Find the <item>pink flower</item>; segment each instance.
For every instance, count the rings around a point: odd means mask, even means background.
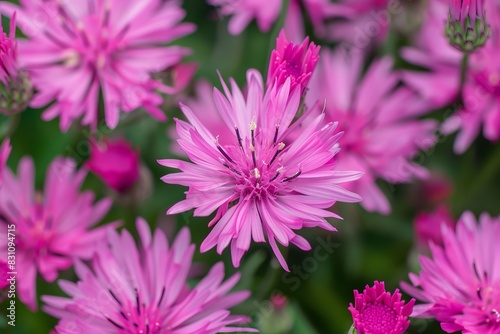
[[[2,25],[0,23],[0,113],[9,115],[24,110],[32,97],[32,88],[30,80],[24,71],[20,70],[18,62],[18,44],[15,38],[16,24],[16,14],[14,13],[10,22],[10,31],[8,36],[4,33]]]
[[[240,34],[254,18],[257,22],[258,28],[263,32],[268,32],[277,20],[283,8],[284,0],[207,0],[211,5],[220,7],[219,13],[224,16],[232,16],[229,22],[229,32],[234,35]],[[304,19],[307,16],[318,34],[324,34],[325,21],[332,13],[336,12],[337,8],[327,0],[291,0],[288,6],[284,24],[285,31],[292,41],[297,42],[305,38]]]
[[[1,188],[3,177],[3,173],[4,169],[6,166],[7,161],[12,149],[9,138],[5,139],[0,147],[0,186]]]
[[[219,254],[231,243],[233,266],[239,266],[241,258],[248,249],[252,238],[256,243],[268,241],[282,266],[288,271],[286,263],[278,248],[276,240],[285,247],[292,243],[304,250],[310,250],[309,243],[293,231],[301,228],[318,226],[331,231],[335,230],[323,217],[339,217],[327,209],[337,201],[356,202],[360,200],[359,196],[343,189],[338,184],[360,178],[360,173],[335,170],[335,156],[339,149],[337,143],[341,134],[334,135],[336,123],[323,123],[324,114],[318,116],[291,140],[289,135],[301,121],[293,122],[299,108],[301,93],[299,85],[290,92],[291,80],[287,79],[282,86],[273,85],[265,91],[261,75],[256,70],[249,70],[247,74],[248,92],[245,98],[235,82],[231,79],[231,91],[221,79],[225,96],[218,90],[214,90],[214,102],[227,128],[219,131],[233,131],[233,136],[224,142],[204,126],[189,107],[181,104],[181,108],[190,123],[176,119],[179,138],[178,143],[192,162],[166,159],[158,161],[163,166],[180,169],[180,173],[169,174],[161,179],[166,183],[183,185],[189,187],[186,200],[181,201],[168,210],[168,214],[175,214],[194,209],[194,216],[207,216],[216,211],[216,215],[209,225],[214,227],[201,246],[201,251],[205,252],[216,246]]]
[[[415,219],[414,224],[415,234],[419,248],[425,250],[429,249],[430,242],[436,245],[442,245],[443,243],[441,231],[441,224],[453,229],[455,222],[448,207],[444,205],[442,205],[432,212],[428,213],[419,213]]]
[[[62,1],[21,0],[23,8],[4,2],[0,8],[7,14],[17,10],[22,28],[29,38],[19,49],[21,64],[28,69],[39,92],[31,103],[31,107],[42,107],[56,100],[41,116],[47,121],[60,115],[61,130],[66,131],[74,119],[82,117],[82,124],[97,127],[99,95],[102,91],[106,124],[114,129],[120,120],[120,111],[129,112],[142,107],[158,120],[166,120],[165,115],[159,107],[164,100],[159,92],[171,94],[175,89],[151,78],[151,73],[159,72],[178,63],[189,51],[185,48],[164,45],[193,31],[194,24],[179,23],[185,15],[177,1],[147,0],[138,2],[133,0],[102,0]]]
[[[84,171],[76,171],[74,161],[60,158],[53,161],[46,176],[44,195],[34,191],[34,167],[31,159],[25,158],[20,162],[17,179],[8,168],[3,173],[3,184],[0,190],[0,247],[2,258],[6,258],[7,246],[7,226],[15,226],[16,263],[17,279],[17,290],[20,300],[33,310],[36,310],[36,281],[37,271],[48,282],[55,281],[59,271],[69,268],[76,259],[90,259],[95,247],[104,238],[107,230],[113,228],[114,224],[90,230],[93,226],[100,222],[112,204],[110,200],[104,199],[94,205],[94,194],[90,192],[78,192],[86,175]]]
[[[272,51],[269,66],[267,80],[267,86],[269,87],[276,83],[281,87],[289,77],[291,83],[290,90],[293,91],[298,84],[301,88],[301,94],[303,95],[306,89],[311,76],[319,59],[319,53],[320,47],[315,45],[312,41],[310,44],[307,36],[302,43],[298,44],[288,41],[282,29],[276,43],[276,48]]]
[[[111,188],[120,193],[126,192],[134,186],[139,177],[139,169],[140,159],[139,152],[133,150],[129,142],[124,139],[116,139],[114,140],[105,140],[100,143],[93,142],[90,158],[86,163],[87,168],[101,179]]]
[[[247,317],[231,315],[229,309],[249,297],[249,291],[229,293],[241,277],[237,273],[224,282],[224,265],[218,262],[203,279],[192,289],[187,283],[187,276],[191,266],[195,245],[191,244],[189,230],[185,227],[170,246],[163,232],[156,230],[153,236],[146,221],[138,219],[136,223],[142,245],[136,246],[133,238],[126,230],[120,234],[114,231],[110,231],[107,245],[103,246],[94,256],[91,269],[80,262],[75,263],[75,270],[79,279],[78,283],[61,280],[59,284],[62,289],[70,298],[43,296],[42,300],[47,304],[43,310],[60,319],[55,331],[60,334],[95,333],[169,333],[174,334],[189,333],[208,334],[222,332],[257,332],[253,329],[234,327],[229,325],[248,322]]]
[[[443,246],[431,244],[432,259],[424,256],[420,257],[421,270],[420,275],[410,274],[410,279],[414,287],[405,282],[401,283],[401,288],[424,303],[415,307],[412,316],[425,318],[434,316],[441,324],[441,328],[448,333],[459,331],[466,334],[485,333],[500,333],[500,265],[500,245],[498,241],[500,234],[500,218],[492,218],[486,214],[481,215],[478,225],[472,213],[466,211],[459,220],[455,232],[450,226],[442,225]]]
[[[411,62],[430,69],[430,72],[423,72],[409,71],[404,74],[404,80],[421,94],[431,109],[441,108],[462,98],[464,104],[450,114],[446,114],[441,131],[445,134],[450,134],[456,131],[460,131],[454,145],[454,152],[459,153],[465,152],[480,132],[482,124],[484,136],[491,141],[496,141],[500,139],[500,77],[500,67],[496,61],[497,51],[500,44],[500,6],[494,2],[487,2],[485,6],[491,25],[491,37],[487,44],[482,48],[470,55],[462,95],[460,97],[460,68],[462,53],[451,47],[441,32],[445,28],[442,18],[446,16],[447,8],[444,3],[436,1],[430,3],[426,22],[417,38],[416,47],[404,49],[402,54],[405,59]]]
[[[450,0],[450,13],[446,28],[446,33],[450,41],[451,45],[460,50],[465,52],[469,52],[473,51],[479,47],[483,46],[486,42],[490,33],[488,25],[486,21],[486,12],[484,6],[484,0]]]
[[[7,263],[1,260],[0,261],[0,290],[4,289],[5,288],[10,285],[10,282],[8,280],[10,277],[11,276],[7,273],[10,272],[12,272],[11,271]]]
[[[427,171],[410,160],[418,154],[419,149],[426,149],[435,144],[434,131],[438,125],[434,121],[416,119],[428,109],[408,87],[396,88],[399,78],[398,74],[392,71],[392,60],[385,58],[374,62],[369,68],[366,74],[362,76],[363,56],[354,54],[349,58],[339,50],[330,52],[324,49],[322,58],[310,82],[310,89],[306,100],[311,105],[316,101],[322,101],[320,112],[324,109],[326,120],[339,122],[339,131],[345,131],[345,135],[339,140],[342,149],[338,155],[338,168],[346,170],[359,170],[364,172],[364,177],[350,185],[349,189],[360,194],[363,198],[362,204],[365,209],[385,214],[391,212],[390,204],[376,183],[376,179],[381,178],[392,183],[409,182],[413,177],[427,177]]]
[[[386,292],[384,282],[375,281],[373,287],[366,286],[362,294],[354,289],[355,304],[350,303],[349,308],[354,322],[353,326],[356,330],[356,334],[403,334],[409,326],[410,322],[408,318],[412,311],[416,299],[412,299],[406,304],[397,288],[394,293]]]

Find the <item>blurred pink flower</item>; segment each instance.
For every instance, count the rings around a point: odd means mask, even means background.
[[[319,53],[320,47],[315,45],[312,41],[310,44],[307,36],[302,43],[298,44],[288,41],[282,29],[276,43],[276,47],[271,54],[267,79],[267,87],[274,85],[282,86],[288,78],[291,81],[290,91],[293,91],[298,84],[301,89],[301,94],[303,95],[313,72],[319,59]]]
[[[304,250],[310,250],[310,244],[292,230],[317,226],[331,231],[335,230],[323,217],[339,217],[333,213],[326,210],[337,201],[356,202],[360,200],[359,196],[343,189],[338,184],[354,180],[360,177],[360,173],[335,170],[335,159],[341,134],[334,135],[336,123],[323,123],[324,115],[318,116],[291,141],[289,135],[300,121],[293,122],[299,108],[301,93],[300,86],[290,91],[291,82],[288,78],[282,86],[273,85],[265,91],[261,74],[254,70],[248,70],[247,75],[248,91],[245,98],[234,81],[230,79],[231,91],[221,79],[225,96],[218,90],[214,90],[214,102],[227,128],[219,131],[233,131],[233,137],[224,142],[204,126],[189,107],[180,105],[190,124],[177,119],[178,143],[193,163],[169,159],[158,161],[163,166],[180,169],[180,173],[169,174],[161,179],[166,183],[183,185],[189,187],[186,200],[181,201],[168,210],[168,214],[175,214],[195,208],[194,216],[207,216],[216,211],[216,215],[209,225],[215,227],[201,245],[201,251],[205,252],[216,246],[219,254],[231,243],[233,266],[239,266],[241,258],[248,249],[252,238],[256,242],[266,242],[266,237],[283,268],[289,269],[277,246],[276,241],[287,247],[291,242]]]
[[[415,200],[422,206],[433,207],[446,201],[447,201],[450,196],[453,192],[453,183],[446,175],[439,173],[434,172],[427,178],[421,181],[415,194],[417,198]]]
[[[391,213],[390,204],[375,182],[378,177],[392,183],[408,182],[414,177],[427,177],[427,171],[422,167],[410,161],[422,149],[429,148],[435,144],[434,130],[438,127],[435,121],[417,119],[427,110],[415,93],[405,87],[397,88],[399,76],[392,69],[392,60],[385,58],[374,62],[363,76],[362,73],[364,56],[354,54],[349,58],[340,50],[333,51],[323,50],[322,58],[310,82],[310,89],[305,100],[311,105],[317,101],[326,103],[318,106],[323,106],[327,121],[339,121],[339,131],[345,131],[345,135],[340,140],[341,150],[337,156],[338,170],[361,170],[365,175],[359,180],[349,184],[348,189],[360,194],[363,199],[361,203],[365,209],[385,214]]]
[[[3,175],[4,169],[6,166],[7,161],[12,149],[9,138],[6,138],[0,147],[0,187],[1,187],[3,179]]]
[[[66,131],[74,119],[82,117],[82,124],[96,127],[98,122],[100,92],[102,92],[106,124],[111,128],[115,128],[119,121],[120,110],[130,112],[141,107],[158,120],[166,120],[165,115],[159,107],[164,100],[159,92],[171,94],[175,89],[151,78],[151,73],[159,72],[178,63],[190,50],[176,46],[165,46],[165,44],[192,32],[195,25],[180,22],[185,14],[178,1],[146,0],[138,1],[99,0],[63,1],[21,0],[22,7],[7,3],[1,3],[0,10],[8,15],[17,10],[21,27],[29,39],[20,45],[19,54],[21,63],[32,75],[33,83],[39,92],[31,103],[31,107],[42,107],[54,100],[57,101],[41,115],[46,121],[59,116],[61,129]]]
[[[136,223],[141,242],[140,246],[136,245],[130,233],[124,230],[121,235],[114,231],[109,233],[108,244],[100,249],[95,255],[92,262],[92,270],[79,261],[74,266],[80,282],[59,281],[60,288],[71,297],[42,296],[42,300],[47,304],[43,310],[61,320],[56,328],[57,333],[63,334],[90,333],[165,333],[178,334],[191,333],[208,334],[222,332],[257,332],[253,329],[229,326],[250,321],[247,317],[231,315],[228,309],[245,300],[249,295],[248,291],[229,293],[241,277],[237,273],[224,282],[224,265],[218,262],[199,283],[191,289],[187,282],[187,275],[191,267],[195,246],[191,244],[189,231],[186,227],[180,231],[173,244],[169,244],[164,234],[159,229],[152,235],[147,222],[139,218]]]
[[[323,38],[336,41],[344,41],[349,45],[359,50],[367,47],[376,42],[380,42],[385,40],[391,21],[391,16],[399,14],[403,11],[403,6],[400,1],[380,0],[340,0],[339,2],[330,4],[327,16],[329,22],[326,26]]]
[[[500,66],[497,61],[497,52],[500,45],[500,5],[492,1],[485,3],[488,20],[491,24],[491,36],[485,46],[470,55],[462,95],[463,104],[450,115],[446,115],[441,131],[445,134],[450,134],[459,130],[454,146],[455,153],[463,153],[479,134],[483,124],[484,136],[491,141],[498,141],[500,136]],[[446,3],[435,1],[429,3],[429,8],[423,28],[416,40],[416,47],[403,49],[402,54],[406,60],[429,69],[430,72],[418,71],[407,71],[404,75],[404,81],[419,92],[427,102],[429,109],[437,109],[460,100],[460,77],[462,53],[451,46],[445,36],[441,33],[445,26],[443,19],[448,15]]]
[[[86,175],[84,171],[76,171],[74,161],[60,158],[53,161],[46,176],[44,195],[34,192],[34,167],[32,159],[24,158],[19,165],[17,179],[8,168],[3,173],[3,184],[0,190],[0,251],[5,256],[7,251],[7,225],[15,225],[16,262],[18,297],[31,309],[36,310],[36,281],[37,271],[48,282],[55,281],[59,271],[69,268],[76,259],[90,259],[97,244],[103,240],[107,231],[117,225],[111,224],[91,230],[107,213],[112,203],[107,198],[94,204],[94,193],[88,192],[78,192]]]
[[[11,271],[7,263],[2,260],[0,260],[0,290],[1,290],[7,287],[11,283],[7,280],[10,278],[10,275],[7,273]],[[1,296],[0,298],[1,300]]]
[[[478,225],[472,213],[466,211],[459,220],[455,232],[450,226],[442,225],[443,246],[431,244],[432,259],[424,256],[420,258],[421,269],[420,275],[410,274],[410,279],[414,287],[403,281],[400,286],[408,293],[424,303],[415,307],[412,316],[425,318],[432,317],[441,323],[441,328],[446,332],[450,333],[460,331],[464,333],[500,333],[500,256],[500,246],[498,242],[500,235],[500,218],[492,218],[486,214],[481,215]]]
[[[392,294],[386,291],[384,282],[375,281],[373,287],[366,286],[362,294],[354,289],[355,304],[350,303],[349,308],[354,322],[353,326],[356,330],[356,334],[403,334],[409,326],[410,322],[408,318],[412,311],[416,299],[412,299],[406,304],[397,288]]]
[[[444,225],[450,228],[454,228],[455,222],[448,207],[446,205],[442,205],[432,212],[426,213],[419,213],[415,219],[414,223],[414,227],[417,243],[421,250],[428,250],[431,242],[436,245],[442,246],[443,243],[441,231],[441,225]]]
[[[13,13],[10,23],[10,29],[8,37],[4,31],[0,21],[0,113],[8,115],[22,111],[26,108],[31,99],[33,91],[30,79],[25,72],[19,68],[18,59],[18,43],[15,38],[16,26],[16,13]]]
[[[248,25],[251,21],[255,19],[259,29],[263,32],[268,32],[276,22],[283,8],[284,0],[207,0],[211,5],[220,7],[219,13],[224,16],[232,16],[229,22],[228,28],[230,33],[234,35],[240,34]],[[304,20],[307,15],[315,30],[319,34],[324,34],[325,19],[337,10],[336,5],[330,3],[330,0],[290,0],[287,10],[284,25],[284,30],[292,41],[297,42],[305,38]]]
[[[99,143],[93,142],[90,158],[85,164],[87,168],[101,179],[111,188],[120,193],[126,192],[134,186],[139,177],[139,172],[140,156],[138,151],[133,150],[129,142],[124,139],[110,139]]]

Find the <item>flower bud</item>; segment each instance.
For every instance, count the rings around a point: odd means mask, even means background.
[[[486,19],[486,13],[484,9],[484,0],[450,0],[450,12],[446,27],[445,32],[452,46],[464,52],[471,52],[484,45],[490,34],[490,29]]]
[[[15,38],[15,32],[16,28],[15,21],[15,13],[10,21],[10,33],[7,37],[0,23],[0,113],[8,115],[23,111],[29,103],[33,94],[33,90],[31,82],[26,72],[18,68],[17,49],[17,42]]]

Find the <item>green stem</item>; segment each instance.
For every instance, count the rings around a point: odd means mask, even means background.
[[[467,73],[468,64],[469,54],[467,53],[466,52],[463,56],[461,64],[460,80],[460,84],[459,88],[461,98],[463,101],[463,89],[465,84]]]

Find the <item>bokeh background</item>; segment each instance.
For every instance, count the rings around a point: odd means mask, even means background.
[[[240,271],[244,274],[238,288],[251,290],[252,296],[235,310],[254,319],[252,324],[266,334],[346,333],[353,322],[347,307],[353,298],[353,289],[362,290],[366,284],[372,285],[374,280],[385,281],[389,291],[398,288],[400,280],[407,280],[408,272],[418,270],[413,221],[418,213],[431,210],[439,205],[448,205],[455,219],[468,209],[477,215],[488,211],[491,215],[500,215],[500,146],[480,138],[462,156],[453,153],[454,136],[449,137],[438,134],[438,144],[428,152],[422,152],[416,160],[431,171],[438,180],[444,180],[450,184],[452,192],[436,201],[429,201],[423,184],[430,181],[414,181],[413,184],[393,185],[380,180],[379,184],[389,199],[394,212],[387,216],[368,213],[359,204],[335,205],[333,209],[345,218],[330,221],[338,229],[337,233],[328,233],[319,229],[305,230],[300,233],[308,239],[313,248],[309,253],[290,246],[287,255],[291,273],[285,273],[274,258],[267,244],[253,244],[245,257]],[[151,174],[151,196],[138,203],[125,203],[117,200],[104,222],[122,220],[123,227],[135,233],[134,217],[143,216],[152,225],[163,229],[172,236],[183,226],[189,226],[194,242],[199,245],[210,230],[207,226],[208,219],[193,217],[192,212],[175,216],[166,216],[165,210],[184,197],[183,193],[186,189],[179,186],[167,185],[159,180],[168,171],[156,163],[156,159],[176,156],[172,152],[169,130],[173,126],[173,117],[182,117],[177,107],[169,110],[169,121],[161,124],[139,110],[125,117],[116,130],[111,132],[103,126],[100,130],[105,136],[125,136],[140,151],[142,162]],[[246,68],[255,68],[266,74],[270,51],[272,50],[280,27],[275,27],[270,33],[262,33],[253,22],[241,35],[233,36],[227,32],[227,19],[220,18],[214,9],[201,0],[186,0],[183,6],[187,10],[186,22],[195,22],[198,27],[196,32],[175,42],[191,48],[194,52],[186,60],[200,64],[194,79],[209,79],[215,86],[219,86],[216,70],[219,70],[224,78],[232,77],[243,86]],[[0,127],[7,128],[7,122],[19,122],[14,133],[11,134],[14,149],[7,164],[15,170],[21,157],[31,155],[36,163],[36,184],[40,190],[44,183],[44,175],[49,164],[57,155],[74,158],[80,166],[89,157],[90,145],[87,130],[74,124],[67,133],[60,133],[58,120],[47,122],[40,120],[41,110],[28,109],[15,119],[0,118]],[[19,302],[17,303],[17,319],[15,328],[6,325],[5,304],[0,305],[0,333],[16,333],[16,334],[49,333],[57,321],[40,311],[34,314]],[[399,57],[399,49],[408,43],[411,30],[418,26],[418,8],[413,13],[416,22],[393,20],[387,40],[372,52],[371,57],[390,55],[396,59],[396,68],[412,67]],[[195,261],[200,264],[200,274],[220,259],[225,262],[227,275],[237,271],[232,267],[228,250],[221,257],[214,250],[204,254],[195,253]],[[407,333],[442,333],[436,321],[414,319]],[[100,198],[111,195],[102,182],[90,173],[84,184],[84,189],[91,189]],[[38,294],[63,295],[56,284],[49,284],[38,279]],[[437,110],[428,116],[441,120],[447,109]],[[62,273],[60,277],[71,280],[75,278],[71,269]],[[413,25],[402,30],[401,25]],[[4,17],[4,27],[8,27]]]

